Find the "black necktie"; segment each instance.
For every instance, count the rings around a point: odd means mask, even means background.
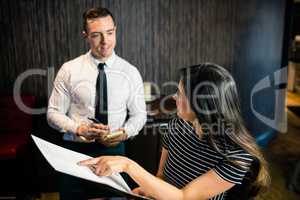
[[[97,119],[102,123],[106,125],[107,125],[108,121],[107,108],[107,82],[106,75],[104,69],[105,63],[100,63],[98,66],[98,71],[99,71],[96,84],[96,99],[95,118]]]

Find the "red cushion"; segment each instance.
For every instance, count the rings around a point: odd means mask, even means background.
[[[13,96],[6,95],[8,96],[1,96],[0,99],[0,159],[5,159],[16,158],[17,150],[23,145],[27,143],[32,127],[32,115],[24,112],[19,109],[14,100]],[[21,97],[24,104],[29,107],[33,107],[35,102],[35,97],[28,95],[24,95]]]
[[[24,132],[22,131],[28,132],[31,130],[32,126],[32,115],[21,111],[14,101],[13,96],[3,96],[1,97],[0,98],[0,131],[3,132],[9,131],[20,132]],[[24,96],[26,95],[22,96],[22,100],[25,105],[29,107],[33,107],[34,106],[35,98],[34,96]]]
[[[0,159],[7,159],[16,158],[17,150],[23,145],[27,143],[29,139],[29,135],[28,134],[12,133],[5,133],[5,135],[2,131],[0,139]]]

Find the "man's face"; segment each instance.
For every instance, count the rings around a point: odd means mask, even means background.
[[[116,44],[116,27],[110,15],[105,17],[103,17],[87,20],[87,33],[85,33],[91,49],[93,56],[97,58],[105,61],[107,58],[111,56],[114,48]]]

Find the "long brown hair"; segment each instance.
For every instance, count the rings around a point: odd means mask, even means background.
[[[210,63],[203,64],[192,66],[181,70],[181,80],[188,100],[200,123],[215,124],[218,120],[222,120],[222,123],[225,124],[225,130],[217,134],[220,134],[229,139],[233,144],[237,145],[253,156],[253,157],[257,164],[257,169],[252,186],[257,192],[268,187],[270,180],[266,162],[262,154],[253,137],[249,133],[244,124],[241,114],[240,105],[235,81],[228,71],[218,65]],[[218,147],[215,138],[218,136],[210,131],[207,133],[210,144],[214,148],[219,152],[222,153]],[[249,167],[247,164],[240,161],[231,159],[226,157],[229,161],[242,168]],[[228,131],[228,127],[234,127],[234,131]]]

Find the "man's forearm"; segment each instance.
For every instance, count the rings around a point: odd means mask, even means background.
[[[126,133],[128,135],[128,139],[130,137],[136,136],[143,127],[145,125],[146,121],[146,113],[139,113],[139,114],[131,116],[127,121],[124,126]]]
[[[76,134],[76,131],[78,127],[78,124],[74,121],[64,114],[58,112],[48,111],[47,114],[47,120],[49,125],[55,129],[61,132],[70,132]]]

